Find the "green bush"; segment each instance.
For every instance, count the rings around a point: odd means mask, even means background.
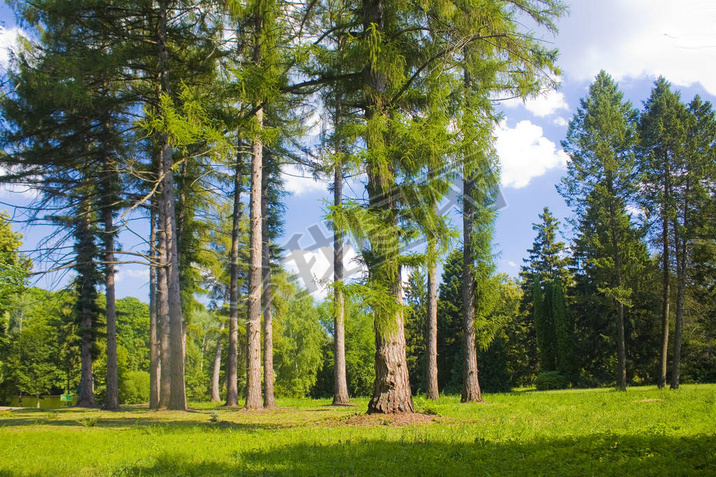
[[[148,402],[149,398],[150,382],[149,372],[141,371],[131,371],[124,374],[123,375],[119,383],[119,396],[121,404],[136,404]]]
[[[541,372],[537,377],[535,381],[537,390],[549,390],[564,389],[569,387],[569,379],[565,376],[556,371]]]

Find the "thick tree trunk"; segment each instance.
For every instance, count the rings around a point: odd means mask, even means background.
[[[375,359],[375,376],[373,396],[368,406],[368,413],[414,413],[406,356],[406,346],[404,329],[401,268],[399,262],[399,239],[396,231],[397,225],[395,218],[386,218],[395,215],[397,189],[393,180],[385,175],[385,171],[371,165],[368,168],[368,184],[369,206],[372,212],[381,218],[381,229],[370,231],[370,243],[373,256],[369,265],[370,281],[389,294],[383,298],[387,303],[378,303],[373,307],[376,350]]]
[[[211,402],[216,403],[221,402],[220,393],[220,377],[221,365],[222,343],[222,331],[224,330],[225,326],[224,322],[221,322],[217,338],[213,363],[211,387]]]
[[[345,339],[345,305],[342,285],[344,277],[343,260],[343,239],[342,232],[334,227],[334,336],[334,390],[333,405],[346,405],[350,402],[348,392],[346,370]],[[342,204],[342,188],[343,184],[342,165],[337,158],[334,173],[334,206],[339,208]],[[337,157],[341,151],[337,150]]]
[[[117,350],[115,289],[114,248],[114,235],[113,212],[112,207],[106,207],[104,211],[105,253],[105,262],[106,314],[106,326],[107,334],[106,341],[107,375],[105,408],[109,410],[119,410],[118,376],[117,361]]]
[[[264,322],[263,329],[264,361],[263,359],[264,371],[264,408],[272,408],[276,407],[274,391],[273,346],[272,298],[272,293],[270,253],[270,235],[268,213],[269,209],[268,184],[268,174],[264,173],[262,176],[262,196],[261,198],[262,230],[262,305]]]
[[[150,316],[149,332],[150,360],[150,401],[149,405],[150,409],[157,409],[159,405],[160,350],[159,346],[159,332],[157,310],[158,305],[157,294],[157,276],[158,272],[157,265],[157,234],[156,225],[157,217],[155,200],[152,199],[150,218],[150,246],[149,257],[150,261],[149,298],[150,302],[149,306]]]
[[[238,283],[239,265],[238,259],[240,232],[241,206],[240,198],[243,168],[243,157],[238,152],[234,178],[234,197],[230,257],[230,277],[229,300],[230,313],[229,320],[229,331],[227,365],[226,370],[227,390],[226,407],[238,407],[238,315],[239,287]]]
[[[426,391],[428,399],[435,400],[439,399],[437,357],[437,268],[436,249],[434,239],[429,239],[427,252],[428,260],[427,289],[427,306],[426,367]]]
[[[463,269],[462,284],[463,306],[463,378],[461,402],[482,402],[481,390],[479,385],[476,346],[475,315],[475,288],[474,265],[474,254],[472,244],[472,234],[474,218],[474,207],[471,200],[474,185],[467,170],[464,177],[463,193]]]
[[[406,345],[404,335],[404,325],[402,311],[392,312],[392,316],[376,316],[376,322],[386,319],[392,322],[393,330],[382,329],[380,326],[376,326],[376,335],[375,378],[373,395],[368,407],[368,413],[381,413],[385,414],[400,413],[414,413],[414,407],[411,394],[409,377],[406,358]]]
[[[245,407],[250,410],[262,408],[261,385],[261,326],[262,234],[261,205],[262,168],[263,148],[261,139],[258,135],[254,140],[251,178],[250,209],[250,244],[249,287],[247,309],[247,391]],[[262,124],[263,110],[259,109],[256,114],[258,122]]]

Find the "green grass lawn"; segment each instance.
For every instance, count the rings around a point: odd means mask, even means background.
[[[458,398],[448,395],[435,404],[419,397],[415,399],[416,409],[430,416],[410,425],[388,416],[363,417],[367,400],[356,400],[357,407],[330,407],[327,400],[279,400],[279,410],[255,412],[228,410],[198,403],[188,413],[156,412],[133,406],[119,412],[73,409],[51,411],[28,409],[0,412],[0,475],[355,475],[379,476],[576,475],[716,475],[716,385],[685,385],[677,392],[651,388],[631,388],[625,393],[609,390],[544,391],[486,395],[487,404],[460,404]]]

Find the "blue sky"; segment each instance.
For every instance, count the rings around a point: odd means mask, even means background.
[[[560,49],[561,88],[525,102],[515,100],[503,105],[504,120],[495,129],[496,145],[502,168],[502,192],[508,206],[500,211],[496,226],[495,247],[499,271],[515,276],[534,238],[532,226],[545,205],[563,220],[570,212],[554,188],[564,173],[567,157],[561,150],[560,142],[564,137],[567,125],[594,76],[603,68],[616,79],[625,95],[638,108],[648,96],[653,82],[661,74],[682,92],[682,101],[689,102],[696,93],[712,103],[716,102],[716,2],[705,0],[577,0],[570,3],[570,14],[559,22],[560,34],[556,37],[545,35],[544,39]],[[287,170],[286,184],[292,195],[288,198],[284,242],[295,234],[302,234],[301,247],[309,248],[316,242],[310,237],[309,228],[322,222],[325,201],[330,199],[326,185],[307,178],[295,177],[297,171]],[[134,296],[146,301],[148,292],[146,267],[130,264],[119,267],[118,296]],[[301,253],[304,260],[315,263],[311,273],[320,278],[329,268],[327,249],[313,249]],[[4,4],[0,9],[0,17],[5,27],[0,33],[0,45],[10,46],[17,33],[11,14]],[[10,205],[26,203],[28,191],[0,189],[0,210],[11,209]],[[26,236],[26,248],[31,249],[49,231],[40,228],[24,229],[17,226]],[[120,238],[126,248],[137,247],[136,240],[126,234]],[[48,287],[61,281],[54,277],[39,279],[38,285]],[[287,267],[295,270],[296,266],[289,259]],[[0,63],[4,62],[7,55],[0,52]],[[138,223],[140,232],[146,228]]]

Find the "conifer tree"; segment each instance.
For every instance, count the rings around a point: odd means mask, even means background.
[[[687,114],[685,106],[681,103],[679,94],[671,91],[669,83],[661,76],[656,82],[639,121],[640,144],[641,148],[640,172],[644,178],[645,188],[642,201],[647,209],[658,208],[658,217],[653,221],[651,229],[656,241],[661,247],[662,285],[662,336],[659,387],[665,386],[667,378],[668,349],[672,294],[671,285],[673,267],[680,271],[684,255],[677,252],[679,228],[677,221],[680,174],[685,157]],[[681,317],[683,313],[683,302],[679,301],[677,313]]]
[[[579,225],[579,235],[576,241],[578,265],[593,277],[601,294],[612,303],[612,309],[615,313],[617,360],[616,379],[617,387],[625,391],[627,382],[625,335],[625,307],[629,306],[632,289],[624,279],[624,267],[631,266],[632,244],[639,241],[638,235],[625,208],[634,201],[635,185],[635,175],[633,155],[636,113],[628,102],[624,102],[622,94],[611,77],[602,70],[590,87],[589,96],[581,100],[578,111],[570,122],[567,138],[562,144],[572,160],[568,165],[568,171],[559,188],[560,192],[576,214]]]

